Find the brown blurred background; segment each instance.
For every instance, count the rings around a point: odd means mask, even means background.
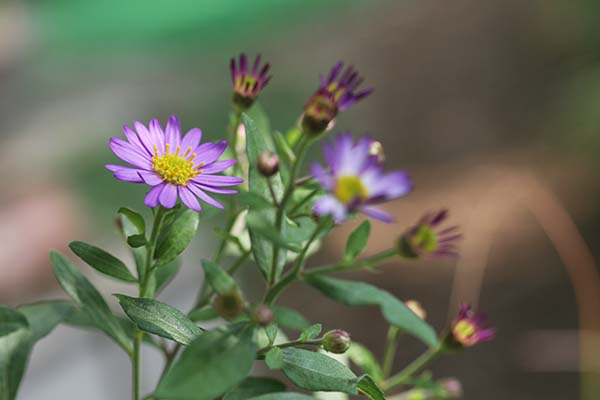
[[[272,62],[274,79],[260,99],[275,129],[285,130],[293,124],[322,73],[340,58],[354,64],[377,90],[373,96],[340,116],[336,130],[369,131],[383,142],[389,166],[409,170],[417,186],[413,194],[388,206],[400,222],[390,225],[375,224],[368,252],[386,247],[423,212],[449,206],[453,220],[462,226],[465,234],[459,261],[385,265],[385,274],[353,274],[389,290],[402,299],[419,299],[436,329],[442,329],[460,301],[471,301],[489,313],[499,332],[496,341],[432,365],[437,377],[456,376],[464,383],[465,399],[598,399],[600,390],[594,386],[599,368],[600,285],[597,274],[600,182],[594,172],[599,167],[600,130],[600,3],[593,0],[413,1],[255,1],[117,1],[52,0],[48,1],[3,1],[0,10],[0,302],[11,305],[60,296],[46,257],[50,248],[64,249],[71,239],[91,241],[122,255],[126,252],[112,226],[113,214],[121,204],[142,210],[144,188],[115,181],[102,165],[116,160],[107,147],[109,136],[120,135],[121,125],[177,113],[186,127],[199,126],[210,139],[224,136],[231,89],[227,66],[229,57],[241,51],[260,52]],[[102,336],[61,328],[37,348],[20,395],[24,399],[59,398],[114,399],[127,392],[129,377],[127,359]],[[296,285],[281,302],[308,312],[311,321],[325,321],[325,328],[342,327],[381,354],[386,325],[375,309],[348,310],[325,299],[310,289]],[[184,269],[162,299],[187,310],[201,279],[199,259],[209,254],[215,241],[211,228],[220,222],[220,213],[209,213],[193,249],[187,251]],[[314,264],[339,258],[351,223],[330,237]],[[398,368],[423,350],[420,344],[407,338],[401,345]],[[148,391],[157,372],[158,354],[148,354],[146,386]],[[126,288],[89,274],[106,295]],[[582,384],[582,371],[592,378]]]

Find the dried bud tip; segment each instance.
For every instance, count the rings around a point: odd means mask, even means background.
[[[278,155],[270,151],[266,151],[259,154],[257,162],[257,167],[261,174],[266,177],[271,177],[279,171],[279,159]]]
[[[349,349],[351,345],[351,341],[349,333],[343,330],[336,329],[327,332],[323,338],[323,346],[326,351],[337,354],[343,354]]]
[[[414,300],[409,300],[405,302],[405,305],[414,313],[420,318],[424,320],[426,319],[426,312],[418,301]]]
[[[237,290],[235,290],[230,292],[217,295],[213,300],[213,306],[218,315],[227,320],[231,320],[237,317],[244,311],[245,305],[241,293]]]

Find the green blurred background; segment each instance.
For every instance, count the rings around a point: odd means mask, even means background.
[[[46,259],[49,248],[64,249],[73,238],[90,241],[124,254],[112,224],[115,210],[124,205],[143,210],[144,187],[117,182],[102,165],[117,161],[107,147],[108,137],[120,135],[121,125],[178,114],[185,129],[198,126],[209,139],[224,137],[231,95],[228,59],[242,51],[261,54],[272,63],[273,80],[260,98],[274,128],[284,131],[295,124],[319,77],[339,59],[356,65],[376,94],[339,116],[335,130],[369,131],[384,143],[389,167],[408,169],[416,183],[415,193],[388,206],[400,222],[387,226],[376,225],[369,252],[385,247],[423,212],[446,205],[464,228],[463,256],[457,261],[385,266],[386,275],[356,274],[389,290],[402,299],[417,298],[428,312],[428,320],[441,330],[459,299],[475,302],[489,313],[499,330],[497,340],[461,355],[439,361],[433,368],[437,376],[457,376],[463,383],[467,399],[597,399],[600,395],[592,385],[581,386],[580,372],[598,372],[596,352],[600,311],[597,271],[600,185],[597,175],[600,151],[600,2],[592,0],[415,1],[283,0],[278,1],[102,0],[3,1],[0,10],[0,301],[11,305],[60,295]],[[37,347],[20,398],[117,398],[128,391],[128,362],[104,337],[63,328]],[[308,288],[294,287],[283,303],[309,311],[310,319],[349,330],[355,338],[380,352],[386,325],[372,309],[350,311],[321,298]],[[202,279],[198,261],[212,251],[212,227],[221,223],[220,213],[210,212],[173,288],[164,293],[165,300],[187,310]],[[339,256],[351,224],[327,241],[316,263]],[[397,361],[399,367],[422,350],[418,343],[407,340]],[[158,355],[148,355],[145,388],[150,389],[158,369]],[[93,276],[106,295],[126,287]],[[248,290],[259,288],[256,274],[246,273]]]

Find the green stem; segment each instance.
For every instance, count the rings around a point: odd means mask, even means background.
[[[347,263],[342,262],[342,263],[313,268],[304,273],[304,277],[323,275],[344,271],[348,271],[365,268],[371,268],[390,258],[397,256],[398,252],[396,248],[390,248],[392,249],[385,250],[370,257],[361,260],[357,260]]]
[[[309,193],[303,198],[293,207],[290,210],[288,215],[294,215],[295,212],[303,206],[312,198],[319,193],[320,189],[318,188],[316,189],[315,189]]]
[[[284,289],[293,282],[300,277],[304,266],[306,255],[311,245],[318,236],[321,231],[326,227],[326,223],[320,222],[315,228],[314,232],[304,246],[296,261],[296,262],[293,268],[287,275],[271,288],[267,292],[264,300],[265,304],[270,305],[273,303]]]
[[[423,368],[427,364],[433,360],[442,350],[441,344],[430,348],[401,371],[383,382],[381,386],[385,392],[394,389],[407,383],[413,375]]]
[[[390,326],[389,331],[388,329],[386,344],[383,361],[382,368],[384,378],[389,377],[393,366],[393,362],[396,354],[398,341],[401,332],[399,328],[395,326]]]
[[[276,230],[281,233],[282,229],[286,205],[291,198],[295,188],[295,180],[299,169],[303,162],[310,140],[305,134],[300,139],[298,147],[297,157],[290,172],[288,185],[280,202],[277,211],[275,225]],[[272,263],[268,285],[269,287],[273,287],[277,278],[277,267],[280,248],[278,244],[274,243],[273,246],[273,256]]]
[[[271,349],[276,347],[281,349],[286,348],[292,347],[307,346],[320,346],[323,341],[322,337],[321,339],[307,340],[300,340],[300,339],[293,341],[275,345],[270,345],[258,350],[257,355],[259,357],[263,356]]]

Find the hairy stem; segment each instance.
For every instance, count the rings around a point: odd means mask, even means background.
[[[297,340],[284,343],[275,345],[270,345],[258,350],[257,355],[259,357],[263,356],[271,349],[276,347],[281,349],[286,348],[292,347],[309,346],[320,346],[323,341],[322,337],[321,339],[307,340]]]
[[[393,362],[396,354],[397,349],[398,339],[401,333],[399,328],[395,326],[390,326],[389,330],[388,330],[383,362],[382,365],[383,377],[385,378],[389,377],[393,366]]]
[[[375,267],[384,261],[398,255],[397,249],[391,248],[392,249],[385,250],[374,255],[361,260],[355,260],[351,262],[334,264],[313,268],[303,273],[304,277],[308,277],[322,275],[330,274],[343,271],[349,271],[358,269]]]
[[[382,384],[382,390],[387,391],[391,390],[406,384],[412,376],[424,367],[436,357],[442,349],[441,344],[430,348],[401,371],[395,375],[385,380]]]

